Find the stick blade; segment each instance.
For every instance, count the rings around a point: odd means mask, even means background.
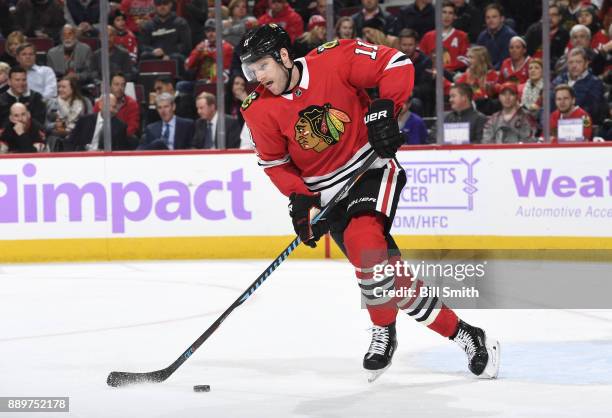
[[[114,371],[109,374],[107,380],[108,386],[115,387],[128,386],[126,385],[145,383],[156,383],[163,382],[169,376],[162,370],[146,373],[140,373],[120,372]]]

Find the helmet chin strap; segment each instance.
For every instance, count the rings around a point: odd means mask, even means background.
[[[295,62],[292,62],[292,66],[288,68],[283,64],[283,68],[288,71],[287,72],[288,78],[285,86],[282,95],[290,93],[290,87],[292,75],[292,72],[295,66]]]

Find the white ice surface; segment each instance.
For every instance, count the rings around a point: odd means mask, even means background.
[[[400,314],[398,321],[399,346],[392,367],[373,384],[368,384],[360,363],[369,343],[368,315],[360,309],[359,294],[350,265],[340,261],[309,262],[292,260],[284,263],[253,296],[230,316],[203,346],[164,383],[118,388],[105,386],[109,371],[153,371],[173,362],[267,266],[267,261],[137,262],[84,264],[0,265],[0,396],[70,396],[70,413],[0,414],[0,417],[238,417],[403,417],[609,417],[612,413],[612,311],[588,311],[546,310],[472,310],[460,312],[463,318],[501,339],[501,377],[495,381],[476,380],[467,372],[465,356],[454,344]],[[192,386],[198,384],[211,384],[210,393],[193,393]]]

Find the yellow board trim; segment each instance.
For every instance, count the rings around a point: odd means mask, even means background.
[[[451,250],[537,250],[541,249],[556,250],[612,250],[612,237],[564,237],[500,236],[433,236],[417,235],[411,236],[401,235],[393,235],[394,239],[401,250],[436,250],[440,249]],[[330,254],[332,258],[344,258],[343,254],[336,245],[332,243]]]
[[[239,237],[175,237],[141,238],[83,239],[63,239],[0,241],[0,262],[48,262],[71,261],[91,261],[165,259],[241,259],[266,258],[273,259],[291,243],[295,236],[268,236],[264,237],[243,236]],[[304,259],[320,259],[325,257],[324,245],[320,245],[314,250],[301,245],[294,251],[293,256]]]
[[[0,262],[37,262],[171,259],[274,259],[295,237],[289,236],[189,237],[70,239],[28,240],[0,240]],[[552,249],[612,250],[612,237],[597,238],[587,237],[524,237],[480,236],[393,236],[401,249],[420,250],[455,249],[515,250]],[[321,259],[326,257],[324,244],[322,240],[315,250],[301,245],[294,251],[292,258],[311,259]],[[329,254],[331,258],[345,258],[338,247],[332,242]]]

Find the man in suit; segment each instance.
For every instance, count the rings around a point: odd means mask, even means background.
[[[174,80],[169,76],[164,75],[156,78],[154,82],[153,90],[149,95],[149,107],[146,120],[149,124],[160,120],[156,107],[156,97],[163,93],[169,93],[174,97],[176,109],[175,112],[176,115],[183,118],[194,119],[197,117],[196,113],[194,96],[190,93],[180,92],[175,89]]]
[[[203,92],[196,98],[196,105],[197,111],[200,117],[196,122],[195,127],[195,134],[193,137],[192,147],[202,149],[215,149],[240,148],[240,137],[241,127],[239,121],[235,118],[229,115],[225,115],[225,139],[224,143],[217,134],[217,127],[218,115],[216,103],[216,97],[212,94],[207,92]]]
[[[168,93],[162,93],[156,97],[156,105],[157,111],[161,120],[147,125],[145,131],[143,142],[139,149],[148,150],[164,150],[187,149],[191,147],[191,143],[194,133],[194,125],[193,120],[176,116],[176,106],[174,96]]]
[[[78,119],[75,126],[70,135],[64,144],[64,151],[93,151],[104,150],[103,125],[103,114],[101,110],[100,112],[85,115]],[[109,98],[111,121],[111,130],[112,150],[130,150],[127,138],[127,125],[115,116],[117,112],[117,100],[115,96],[110,93]],[[101,109],[103,108],[103,99],[101,96],[97,101],[96,106]]]

